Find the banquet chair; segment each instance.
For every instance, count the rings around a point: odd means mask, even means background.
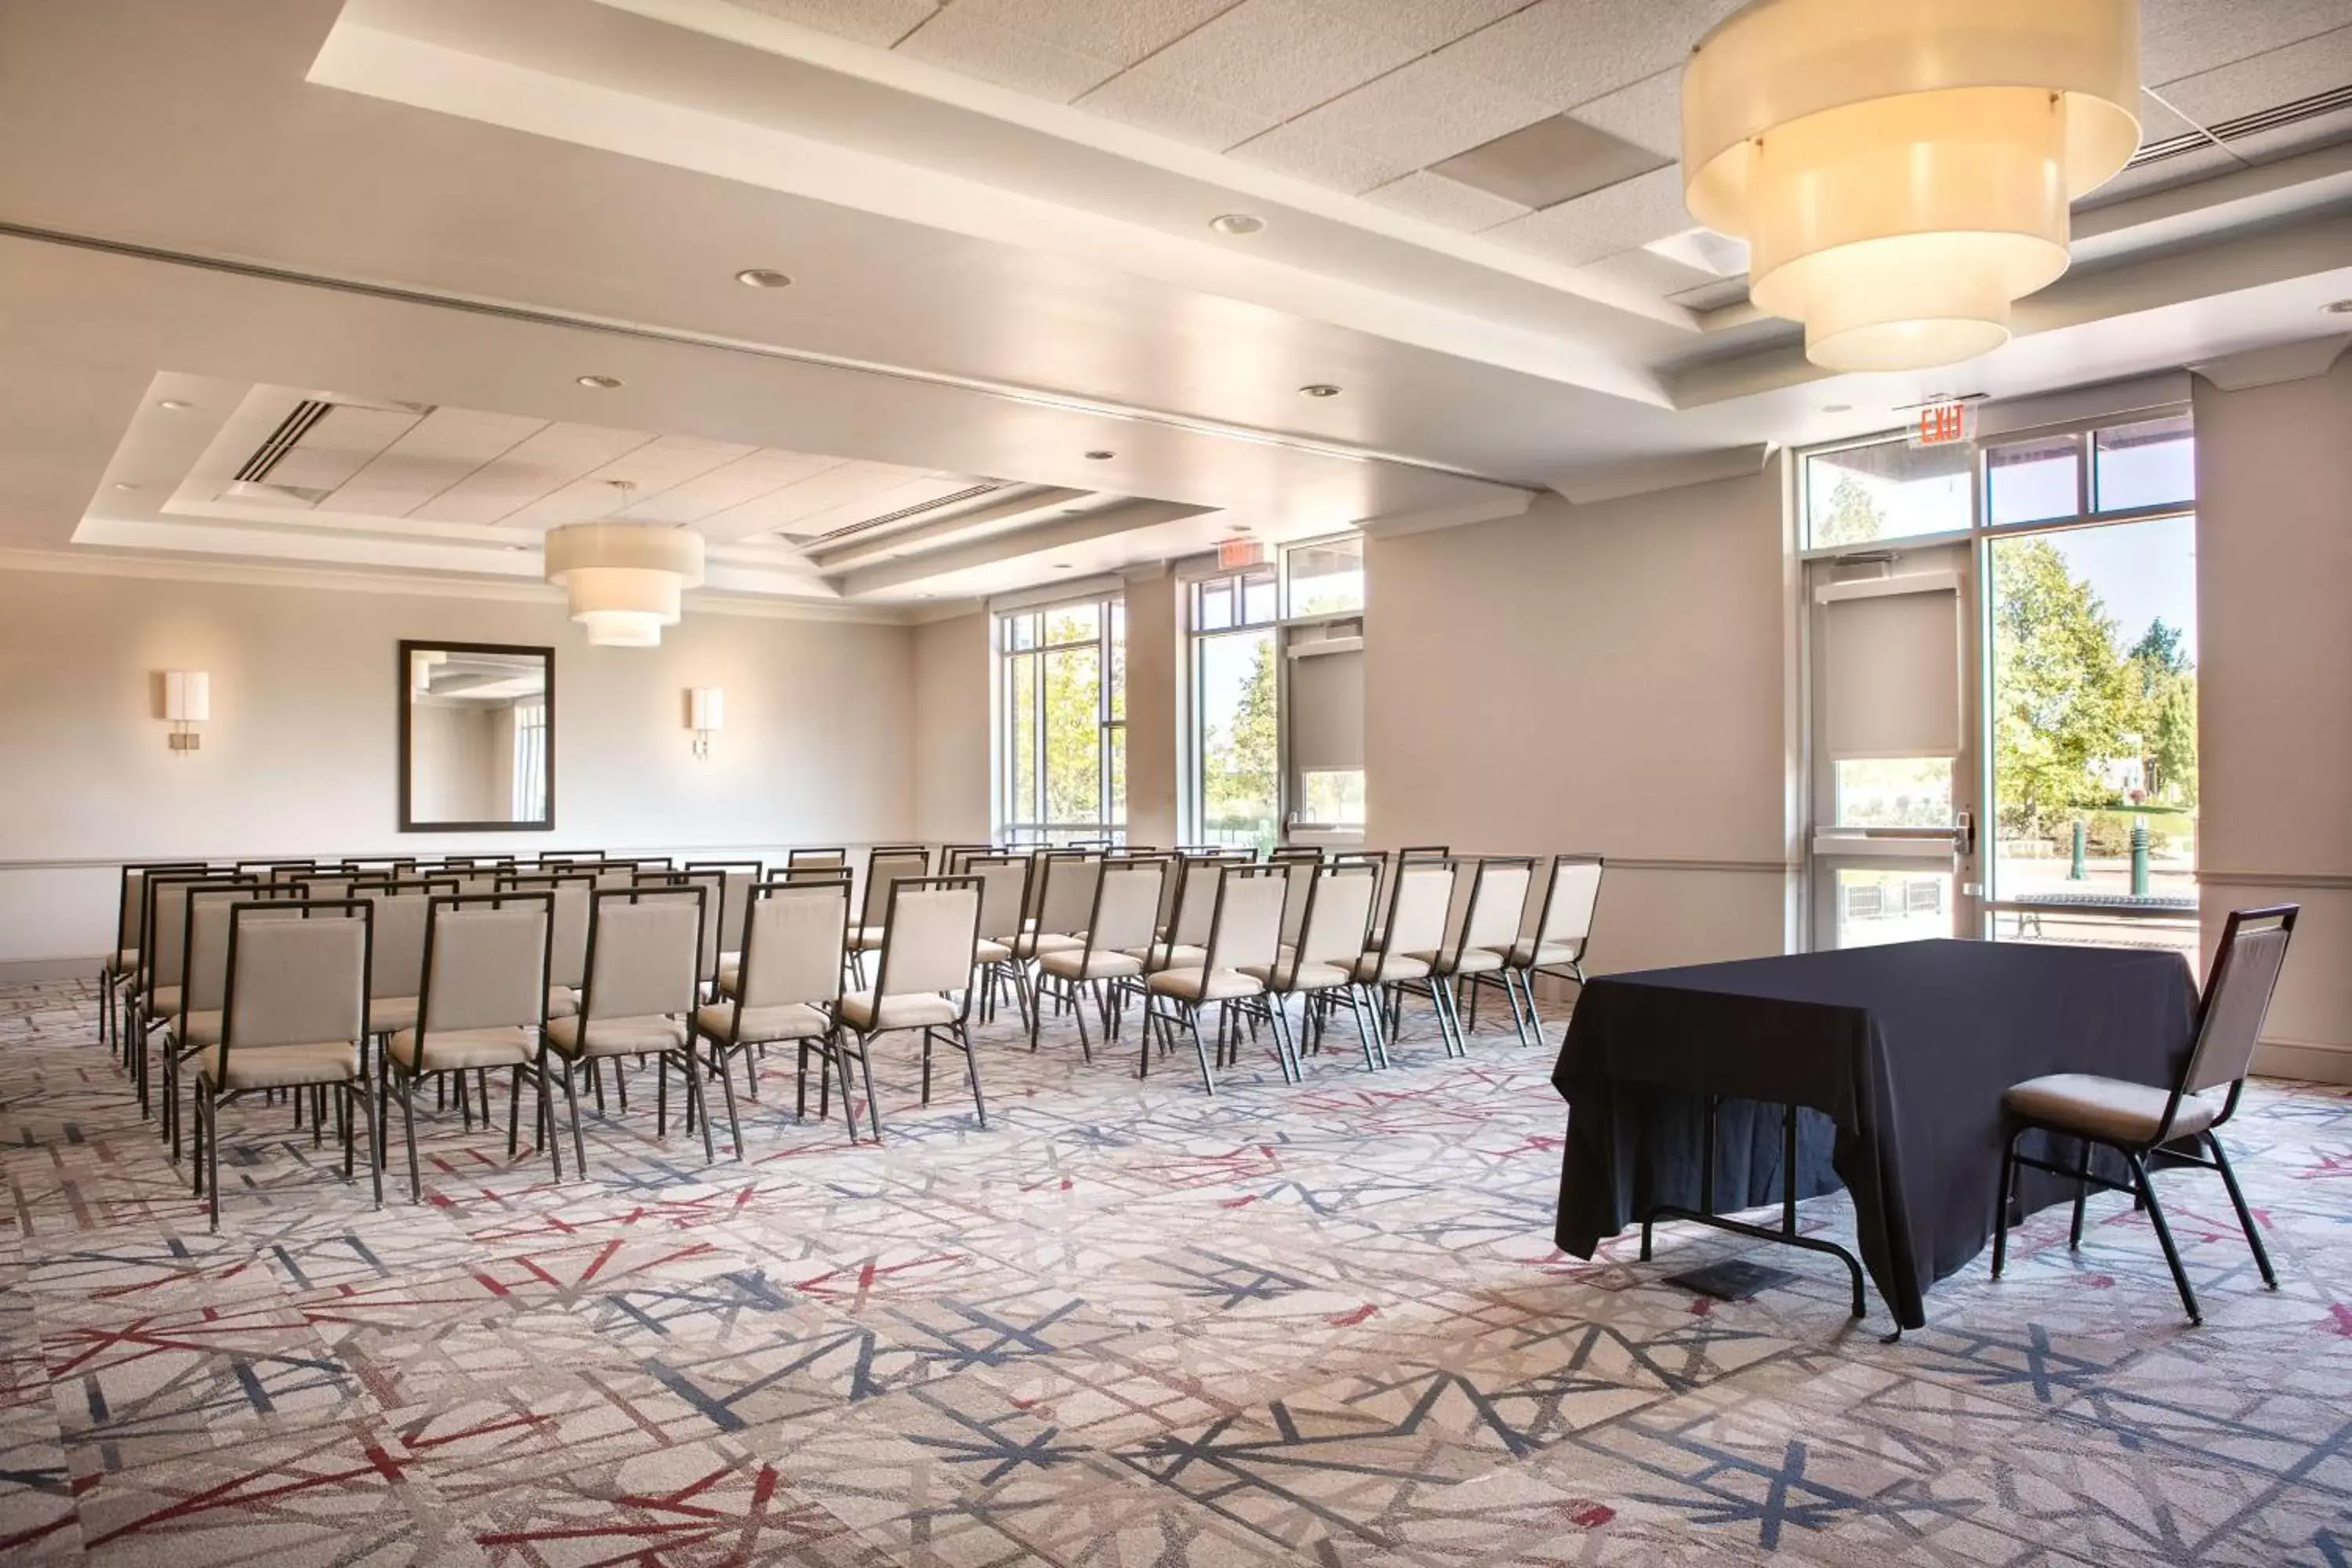
[[[759,860],[688,860],[684,868],[688,874],[718,872],[720,876],[716,930],[718,962],[720,965],[740,957],[748,905],[753,889],[767,879],[765,864]]]
[[[1538,1047],[1544,1044],[1541,1020],[1537,1008],[1535,979],[1547,975],[1573,980],[1580,991],[1585,979],[1581,963],[1589,942],[1604,869],[1602,856],[1563,853],[1553,857],[1534,931],[1513,942],[1499,978],[1507,992],[1516,984],[1525,1014],[1527,1034]]]
[[[1095,1003],[1108,1045],[1116,1033],[1115,984],[1141,977],[1144,963],[1132,950],[1150,947],[1154,936],[1162,887],[1168,873],[1167,861],[1155,857],[1105,860],[1100,868],[1081,946],[1045,952],[1037,960],[1040,1009],[1046,987],[1056,987],[1076,1016],[1084,1061],[1091,1062],[1091,1042],[1086,1023],[1085,1002],[1090,998]],[[1032,1049],[1037,1046],[1037,1013],[1030,1018]]]
[[[969,1027],[982,885],[976,877],[957,878],[901,878],[890,886],[875,986],[843,995],[838,1016],[855,1040],[855,1050],[867,1087],[868,1120],[877,1143],[882,1136],[877,1100],[873,1089],[870,1058],[871,1043],[883,1034],[916,1028],[922,1032],[922,1104],[930,1103],[934,1041],[942,1031],[962,1054],[981,1127],[988,1125],[977,1059]]]
[[[693,886],[598,889],[593,900],[588,935],[586,977],[577,1015],[548,1020],[544,1035],[551,1049],[544,1060],[556,1072],[567,1102],[578,1167],[587,1171],[573,1069],[617,1058],[654,1056],[657,1066],[656,1137],[666,1136],[667,1069],[675,1058],[685,1071],[688,1125],[701,1121],[707,1159],[716,1159],[707,1117],[702,1115],[701,1093],[689,1023],[698,1004],[705,888]]]
[[[929,854],[923,845],[877,845],[869,853],[866,877],[860,899],[857,923],[848,931],[849,962],[861,986],[865,981],[864,954],[878,950],[884,939],[890,890],[898,879],[925,878],[929,873]]]
[[[1325,860],[1322,849],[1312,847],[1287,847],[1276,849],[1267,858],[1284,869],[1286,887],[1280,941],[1286,947],[1297,943],[1304,918],[1307,896],[1317,873]]]
[[[1003,854],[969,857],[959,870],[948,874],[977,877],[982,889],[974,963],[981,987],[980,1007],[983,1023],[993,1018],[998,989],[1010,984],[1025,1026],[1032,1015],[1026,973],[1013,953],[1022,933],[1030,882],[1036,865],[1028,855]]]
[[[845,873],[850,869],[846,851],[839,847],[802,847],[788,850],[785,866],[785,880],[800,880],[804,877],[817,879],[835,872]]]
[[[1377,1004],[1357,979],[1353,969],[1364,952],[1379,877],[1377,865],[1368,860],[1346,859],[1325,864],[1312,879],[1297,943],[1261,973],[1254,966],[1244,969],[1265,984],[1277,1034],[1288,1037],[1290,1028],[1282,1003],[1291,995],[1306,997],[1299,1026],[1318,1053],[1328,1007],[1317,1008],[1318,1000],[1348,1005],[1357,1025],[1368,1070],[1385,1065],[1370,1014]],[[1288,1040],[1292,1061],[1303,1074],[1303,1057],[1294,1037]]]
[[[365,900],[256,901],[231,905],[219,1040],[194,1053],[194,1165],[196,1192],[207,1198],[209,1227],[217,1232],[219,1221],[219,1111],[226,1100],[256,1089],[338,1089],[345,1181],[352,1180],[357,1128],[365,1123],[372,1137],[368,1161],[375,1206],[382,1206],[382,1168],[373,1142],[375,1121],[362,1061],[373,909]]]
[[[1206,1092],[1214,1095],[1216,1085],[1210,1055],[1200,1032],[1200,1011],[1211,1003],[1218,1004],[1219,1056],[1222,1060],[1235,1024],[1234,1003],[1262,1000],[1266,984],[1250,972],[1272,965],[1279,958],[1282,910],[1287,889],[1287,874],[1279,864],[1223,866],[1219,868],[1216,896],[1202,961],[1198,966],[1166,967],[1147,976],[1140,1076],[1148,1075],[1152,1044],[1151,1025],[1160,1024],[1162,1050],[1172,1048],[1174,1025],[1183,1023],[1191,1032]],[[1297,1069],[1280,1031],[1276,1031],[1276,1048],[1286,1079],[1296,1081]]]
[[[245,902],[283,903],[295,898],[293,890],[247,878],[223,884],[194,884],[185,894],[173,1009],[162,1019],[162,1132],[169,1141],[174,1163],[181,1152],[180,1065],[190,1054],[219,1044],[227,974],[232,909]]]
[[[407,879],[354,879],[346,896],[368,901],[373,910],[368,1024],[372,1040],[416,1025],[431,901],[436,895],[453,897],[460,894],[460,881],[454,878],[419,878]]]
[[[694,1013],[695,1034],[708,1051],[710,1071],[721,1089],[737,1160],[745,1152],[731,1076],[731,1056],[744,1052],[747,1077],[752,1072],[748,1048],[769,1044],[798,1044],[797,1115],[806,1114],[806,1072],[812,1047],[820,1054],[820,1081],[829,1089],[831,1072],[838,1069],[852,1142],[857,1138],[846,1055],[836,1048],[849,900],[849,884],[844,879],[817,885],[764,881],[751,889],[734,989],[727,999],[704,1005]]]
[[[1519,936],[1535,873],[1535,859],[1526,857],[1488,857],[1481,858],[1472,877],[1469,900],[1461,923],[1433,969],[1431,986],[1433,1004],[1440,1005],[1442,1022],[1450,1026],[1456,1047],[1465,1047],[1465,1029],[1461,1005],[1463,992],[1472,993],[1468,1031],[1475,1028],[1475,987],[1482,978],[1491,983],[1506,972],[1510,952]],[[1528,1040],[1515,990],[1509,993],[1514,1026],[1521,1045]]]
[[[995,845],[983,843],[942,844],[940,854],[940,867],[942,875],[962,875],[967,873],[971,862],[978,858],[993,857],[1001,853]]]
[[[197,889],[242,889],[257,899],[265,886],[256,879],[207,871],[185,873],[152,873],[145,880],[140,971],[132,987],[128,1049],[131,1058],[130,1067],[142,1119],[151,1113],[150,1071],[151,1040],[181,1008],[190,900]],[[162,1133],[171,1135],[173,1113],[167,1102]]]
[[[2007,1233],[2015,1204],[2015,1172],[2021,1164],[2071,1178],[2076,1184],[2069,1246],[2079,1248],[2090,1188],[2128,1193],[2146,1208],[2191,1324],[2201,1323],[2201,1310],[2150,1177],[2148,1161],[2156,1154],[2220,1173],[2265,1286],[2276,1290],[2276,1275],[2216,1130],[2235,1113],[2299,911],[2299,905],[2277,905],[2231,911],[2219,943],[2179,1077],[2165,1088],[2084,1073],[2047,1074],[2013,1086],[2003,1094],[2003,1154],[1995,1221],[1992,1276],[2001,1277]],[[2017,1139],[2031,1130],[2074,1138],[2079,1152],[2072,1167],[2018,1152]],[[2094,1145],[2120,1153],[2132,1177],[2128,1186],[2094,1174],[2089,1168]],[[2219,1106],[2207,1096],[2227,1088]],[[2210,1161],[2194,1152],[2200,1145],[2211,1154]]]
[[[144,894],[146,879],[151,873],[201,872],[205,868],[203,861],[129,862],[121,868],[116,938],[110,957],[101,966],[99,981],[100,999],[100,1040],[128,1064],[123,1016],[127,1010],[132,984],[137,979],[144,935],[142,922],[146,908]]]
[[[580,989],[585,983],[588,925],[597,881],[592,871],[562,868],[558,862],[545,870],[509,873],[500,878],[494,891],[547,892],[553,897],[548,971],[547,1016],[551,1018],[572,1016],[578,1011]]]
[[[1014,959],[1026,963],[1051,952],[1076,950],[1085,946],[1084,931],[1105,861],[1100,853],[1073,850],[1040,851],[1033,858],[1036,868],[1030,891],[1032,921],[1013,942]]]
[[[698,887],[703,889],[704,900],[698,961],[698,1001],[716,998],[718,977],[724,951],[721,939],[728,877],[723,869],[713,868],[698,870],[640,870],[635,884],[642,888],[676,888]]]
[[[1357,982],[1384,998],[1382,1047],[1397,1037],[1402,1023],[1402,984],[1427,981],[1445,942],[1459,868],[1454,859],[1425,857],[1405,859],[1401,857],[1391,885],[1389,906],[1381,928],[1355,966]],[[1449,1054],[1454,1054],[1453,1040],[1441,1017],[1441,1034]]]
[[[1163,898],[1161,928],[1155,942],[1149,948],[1130,954],[1143,959],[1147,974],[1161,969],[1197,966],[1205,963],[1206,948],[1223,869],[1229,865],[1254,863],[1254,853],[1245,849],[1218,848],[1181,854],[1176,863],[1173,893]]]
[[[563,1173],[545,1079],[547,1014],[554,896],[551,891],[513,889],[484,895],[434,895],[429,903],[418,984],[416,1022],[388,1034],[379,1062],[382,1114],[388,1122],[389,1100],[396,1094],[402,1113],[414,1204],[421,1200],[421,1177],[415,1141],[414,1088],[421,1079],[473,1071],[482,1083],[490,1070],[509,1069],[508,1157],[518,1152],[520,1089],[526,1075],[535,1082],[535,1141],[545,1143],[558,1181]],[[489,1124],[487,1092],[481,1095],[484,1126]]]

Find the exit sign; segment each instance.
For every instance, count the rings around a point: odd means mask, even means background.
[[[1925,405],[1919,410],[1912,445],[1921,447],[1961,444],[1972,440],[1977,430],[1973,404],[1958,401],[1948,401]]]
[[[1221,542],[1218,547],[1218,563],[1221,569],[1230,570],[1261,565],[1266,558],[1264,544],[1256,540],[1235,538]]]

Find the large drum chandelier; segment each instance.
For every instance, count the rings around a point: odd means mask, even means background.
[[[546,580],[568,589],[570,618],[585,626],[590,644],[613,647],[658,646],[663,627],[679,622],[683,590],[704,581],[705,544],[702,535],[688,529],[622,522],[588,522],[551,529],[543,542]]]
[[[1804,323],[1809,359],[1834,371],[1901,371],[1951,363],[1994,350],[2008,340],[2011,302],[2056,280],[2068,266],[2069,204],[2119,172],[2137,148],[2138,0],[1976,0],[1955,5],[1897,4],[1891,0],[1757,0],[1713,30],[1696,47],[1683,79],[1683,146],[1686,204],[1700,224],[1750,244],[1750,298],[1761,310]]]

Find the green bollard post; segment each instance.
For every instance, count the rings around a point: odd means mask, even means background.
[[[2147,896],[2149,887],[2149,832],[2144,818],[2135,821],[2130,838],[2131,868],[2131,892],[2134,897]]]
[[[2073,823],[2069,880],[2079,881],[2084,880],[2086,876],[2085,861],[2087,826],[2083,820],[2077,819]]]

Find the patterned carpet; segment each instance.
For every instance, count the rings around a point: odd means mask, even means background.
[[[2064,1247],[2063,1208],[2036,1218],[1998,1287],[1979,1261],[1930,1297],[1931,1326],[1889,1347],[1883,1313],[1852,1325],[1837,1265],[1680,1227],[1646,1267],[1627,1241],[1584,1265],[1549,1246],[1562,1112],[1539,1057],[1493,1033],[1449,1063],[1422,1026],[1378,1079],[1343,1054],[1313,1059],[1298,1089],[1253,1050],[1212,1103],[1179,1062],[1139,1083],[1129,1049],[1086,1066],[1066,1029],[1033,1057],[1000,1025],[983,1037],[992,1126],[982,1131],[958,1092],[919,1109],[911,1048],[882,1052],[887,1147],[848,1148],[838,1125],[792,1119],[790,1074],[774,1066],[746,1125],[751,1159],[705,1168],[698,1141],[654,1142],[648,1093],[590,1132],[593,1179],[562,1184],[451,1112],[423,1128],[427,1202],[373,1212],[278,1107],[226,1112],[224,1229],[215,1237],[93,1037],[86,987],[0,990],[0,1563],[947,1563],[1200,1564],[2238,1563],[2317,1568],[2352,1563],[2352,1101],[2310,1087],[2261,1087],[2234,1142],[2284,1282],[2263,1292],[2212,1177],[2171,1176],[2172,1212],[2210,1316],[2189,1330],[2144,1220],[2104,1196],[2081,1254]],[[1732,1255],[1790,1267],[1798,1281],[1728,1306],[1663,1284],[1664,1275]],[[1806,1205],[1813,1226],[1844,1230],[1843,1199]]]

